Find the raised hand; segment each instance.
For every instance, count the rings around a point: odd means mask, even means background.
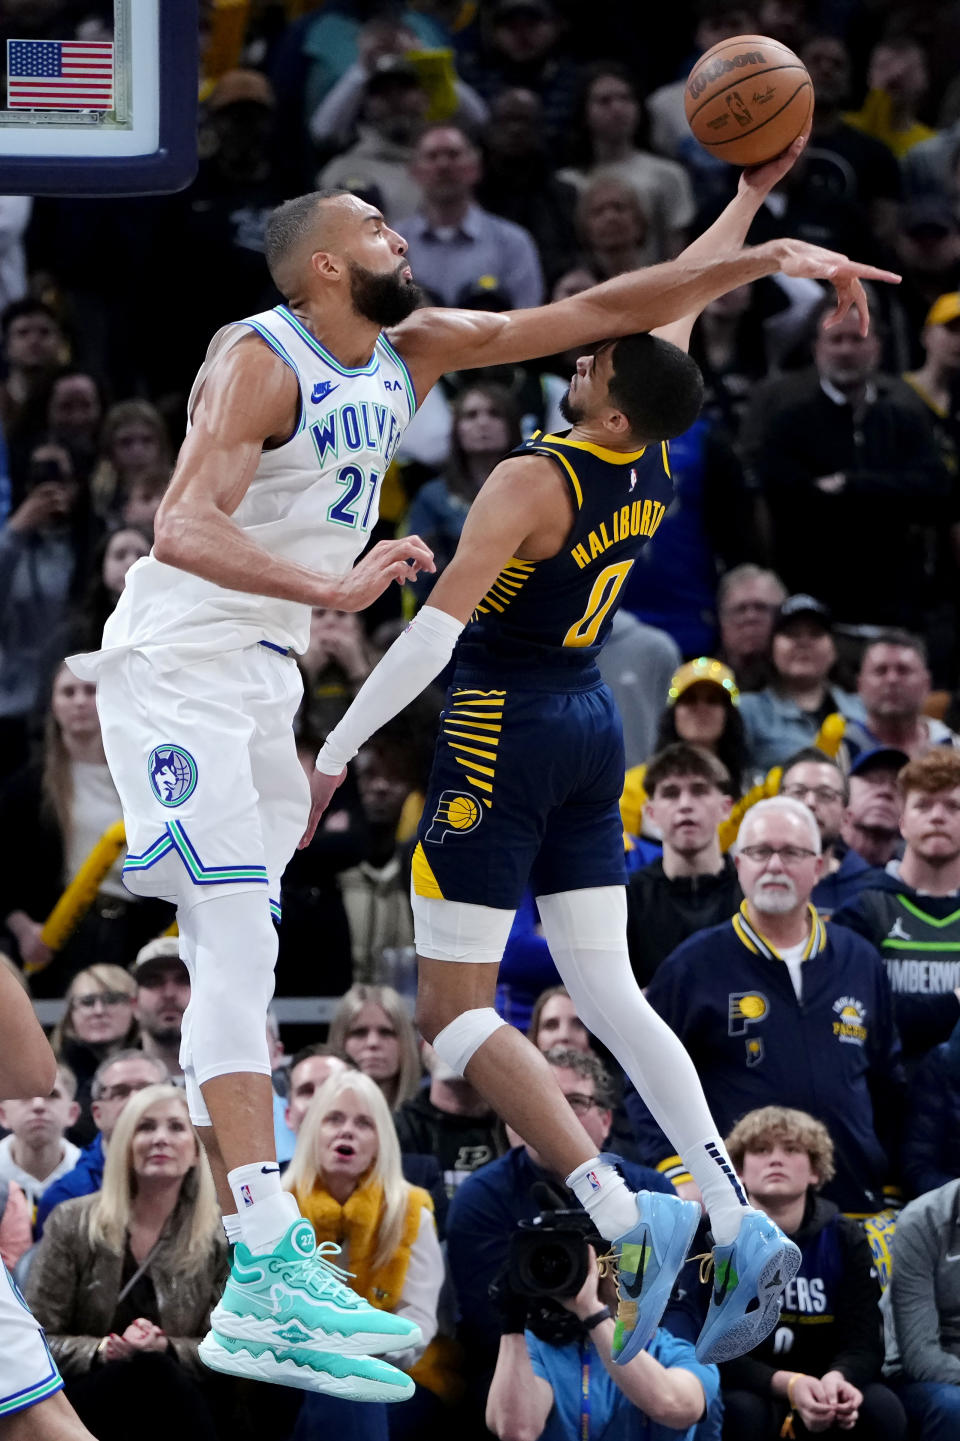
[[[750,167],[742,172],[738,186],[738,193],[743,194],[749,192],[762,199],[784,178],[802,153],[809,139],[810,127],[808,126],[804,133],[799,137],[784,151],[772,160],[762,165]]]

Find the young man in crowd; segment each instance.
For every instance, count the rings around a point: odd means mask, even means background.
[[[56,1081],[49,1093],[22,1099],[4,1101],[0,1107],[0,1121],[12,1133],[0,1140],[0,1178],[17,1183],[24,1192],[33,1214],[44,1188],[74,1169],[81,1149],[66,1139],[65,1133],[78,1119],[79,1106],[75,1100],[77,1085],[74,1073],[61,1062],[57,1069]]]
[[[190,1001],[190,977],[179,953],[179,940],[175,937],[162,936],[148,943],[139,952],[130,970],[138,986],[134,1015],[140,1030],[142,1048],[145,1054],[159,1059],[164,1063],[170,1080],[177,1080],[183,1075],[180,1060],[183,1019]]]
[[[725,1428],[751,1441],[778,1441],[787,1414],[795,1413],[808,1431],[841,1431],[889,1441],[902,1441],[907,1423],[900,1404],[880,1379],[883,1351],[879,1313],[880,1289],[869,1244],[861,1227],[818,1193],[834,1174],[834,1148],[827,1127],[807,1113],[772,1104],[743,1116],[727,1139],[728,1150],[752,1203],[773,1217],[802,1250],[801,1270],[788,1285],[777,1333],[752,1352],[722,1365]]]
[[[937,747],[914,759],[900,772],[899,783],[904,802],[900,828],[906,844],[901,861],[891,863],[877,882],[837,912],[835,921],[865,936],[885,959],[894,1001],[894,1012],[907,1061],[916,1061],[949,1036],[960,1017],[960,753],[950,747]]]
[[[723,764],[706,750],[680,742],[666,747],[649,762],[643,780],[647,795],[646,814],[662,835],[663,857],[633,873],[628,882],[628,943],[631,965],[639,985],[645,988],[664,959],[689,936],[730,916],[743,897],[732,858],[721,853],[717,828],[731,810],[731,779]]]

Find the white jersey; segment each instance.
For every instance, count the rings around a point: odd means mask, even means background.
[[[226,326],[213,339],[191,391],[187,416],[191,416],[203,383],[224,354],[252,330],[295,372],[300,393],[297,433],[279,447],[263,450],[253,480],[231,519],[266,551],[323,573],[343,574],[352,567],[376,522],[381,482],[417,405],[407,367],[382,334],[367,364],[353,370],[344,366],[319,343],[286,305],[280,307]],[[101,652],[71,660],[71,668],[84,678],[95,679],[102,660],[134,649],[147,651],[154,665],[164,670],[262,641],[299,653],[307,649],[311,609],[305,604],[232,590],[160,562],[152,554],[131,566],[121,598],[105,627]]]

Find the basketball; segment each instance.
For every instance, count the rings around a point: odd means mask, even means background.
[[[691,71],[685,86],[685,113],[693,135],[708,152],[737,166],[761,165],[781,154],[805,129],[813,112],[814,94],[811,78],[800,59],[787,47],[769,37],[746,35],[723,40],[705,53]]]
[[[448,821],[453,828],[459,830],[471,828],[475,823],[478,813],[476,803],[466,796],[459,796],[450,802],[447,814]]]

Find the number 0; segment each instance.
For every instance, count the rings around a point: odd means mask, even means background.
[[[583,616],[568,629],[563,641],[565,647],[584,647],[593,644],[603,622],[619,593],[633,564],[633,560],[627,560],[612,565],[604,569],[595,579]]]

